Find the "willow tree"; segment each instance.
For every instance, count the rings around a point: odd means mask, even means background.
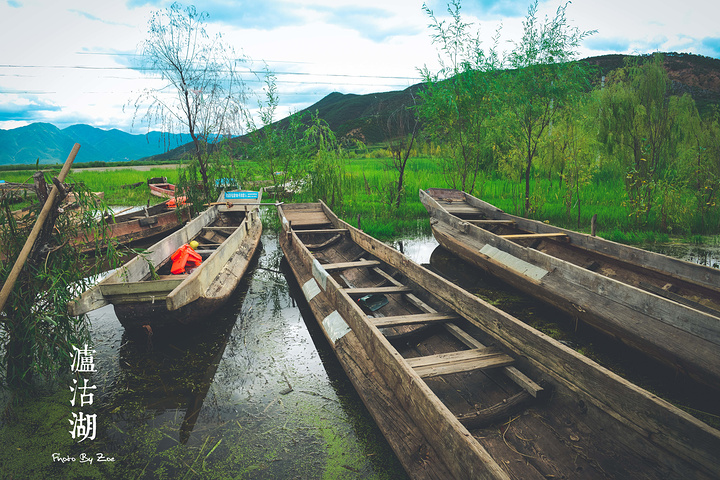
[[[5,383],[14,387],[29,387],[38,376],[51,379],[68,370],[72,362],[73,347],[81,348],[86,344],[91,344],[87,317],[73,317],[68,314],[67,305],[75,296],[93,284],[93,278],[106,269],[108,264],[113,268],[117,266],[119,258],[111,240],[109,249],[102,248],[107,228],[103,206],[88,188],[69,179],[64,185],[55,179],[59,189],[49,214],[15,282],[10,284],[12,289],[0,317],[0,362],[3,366]],[[31,232],[50,191],[42,173],[38,172],[35,177],[38,202],[33,203],[27,213],[19,217],[13,213],[7,197],[0,198],[0,282],[4,285]],[[97,239],[96,256],[84,256],[72,240],[80,235]],[[62,202],[71,188],[76,199],[74,203]]]
[[[609,154],[619,159],[624,169],[626,189],[629,199],[630,213],[640,223],[647,221],[659,198],[657,190],[660,185],[673,185],[675,180],[668,176],[677,173],[678,147],[684,136],[679,120],[687,110],[695,107],[689,96],[680,97],[672,95],[672,85],[665,70],[663,56],[658,54],[641,62],[630,58],[624,67],[613,72],[607,80],[605,87],[596,94],[599,98],[600,141],[606,145]]]
[[[220,34],[212,36],[206,30],[207,13],[197,11],[194,6],[183,7],[175,2],[167,9],[154,12],[149,21],[147,38],[141,46],[143,68],[159,76],[163,83],[160,87],[144,89],[134,103],[136,115],[144,109],[144,119],[149,128],[159,128],[168,133],[188,133],[192,139],[194,154],[206,191],[209,183],[208,160],[213,146],[225,136],[238,135],[242,128],[247,97],[247,90],[240,74],[244,60],[238,57],[231,46],[225,42]]]
[[[524,208],[526,216],[532,209],[530,185],[532,169],[542,141],[553,121],[576,92],[587,86],[587,68],[575,59],[580,42],[593,32],[582,31],[568,25],[566,14],[567,4],[558,8],[553,18],[545,18],[543,22],[537,18],[537,0],[528,8],[528,14],[523,23],[523,35],[521,40],[516,42],[506,61],[507,68],[500,78],[504,109],[510,113],[506,131],[522,159],[525,185]]]

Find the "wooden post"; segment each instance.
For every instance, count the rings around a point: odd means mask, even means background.
[[[357,226],[358,230],[361,230],[361,216],[359,212],[357,215]]]
[[[50,212],[51,208],[58,193],[57,187],[53,187],[34,226],[23,247],[0,293],[0,313],[3,310],[16,281],[43,226]],[[58,177],[59,182],[62,183],[67,175],[81,145],[76,143],[70,153]]]
[[[596,236],[596,230],[597,214],[594,214],[591,219],[591,236]]]

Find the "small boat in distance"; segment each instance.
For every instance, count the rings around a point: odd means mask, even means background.
[[[720,389],[720,270],[680,260],[509,214],[464,192],[458,190],[434,188],[419,192],[420,199],[430,215],[433,234],[440,244],[466,261],[485,270],[513,286],[551,305],[561,309],[578,319],[690,377],[715,389]]]
[[[413,262],[396,250],[340,220],[324,203],[283,205],[277,208],[282,227],[279,242],[300,288],[323,333],[350,380],[411,478],[434,479],[541,479],[548,478],[618,479],[717,478],[720,468],[720,432],[665,401],[627,381],[580,354]]]
[[[176,193],[176,185],[169,183],[150,183],[148,184],[150,191],[150,193],[156,196],[164,198],[171,198],[175,197]]]
[[[106,247],[109,241],[113,240],[120,245],[150,238],[173,230],[179,227],[191,218],[189,207],[184,205],[176,208],[170,207],[167,201],[148,207],[144,207],[116,215],[110,214],[105,217],[106,231],[92,238],[86,233],[79,234],[71,243],[80,246],[81,250],[85,252]]]
[[[71,302],[68,307],[70,315],[79,315],[111,303],[119,320],[130,334],[147,330],[148,326],[153,330],[208,321],[210,314],[228,300],[245,273],[259,243],[262,229],[258,206],[261,198],[261,192],[222,192],[218,200],[226,205],[213,205],[183,227],[148,248],[148,252],[137,256]],[[203,260],[193,271],[174,275],[170,272],[172,264],[171,257],[179,248],[195,240],[199,245],[195,251]],[[236,195],[253,198],[235,199]],[[233,198],[232,206],[228,206],[229,198]]]

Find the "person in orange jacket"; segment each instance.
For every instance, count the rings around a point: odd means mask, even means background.
[[[193,269],[202,263],[202,258],[195,250],[199,244],[198,242],[193,240],[188,244],[183,245],[172,254],[171,259],[173,262],[171,270],[171,274],[182,274],[186,273],[186,270]]]

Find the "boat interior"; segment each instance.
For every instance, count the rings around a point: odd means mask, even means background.
[[[362,307],[367,322],[376,326],[408,365],[506,472],[511,478],[526,479],[569,478],[669,478],[675,474],[659,462],[650,462],[641,454],[648,444],[637,435],[613,435],[618,422],[605,413],[589,406],[579,397],[557,390],[541,381],[537,372],[525,374],[512,353],[487,334],[455,312],[442,307],[435,297],[353,241],[347,229],[336,228],[317,203],[317,208],[307,205],[297,208],[293,205],[284,206],[283,213],[297,236],[329,275]]]

